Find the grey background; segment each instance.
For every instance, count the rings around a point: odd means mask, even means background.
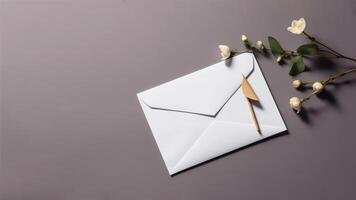
[[[260,57],[258,59],[267,81],[289,129],[288,133],[223,157],[173,177],[168,175],[145,118],[136,98],[135,93],[217,62],[219,56],[216,46],[222,42],[243,50],[240,40],[241,34],[245,33],[253,40],[262,39],[271,34],[279,39],[284,46],[291,49],[305,40],[302,36],[291,35],[286,29],[292,19],[304,16],[307,20],[307,31],[339,50],[351,56],[356,56],[355,36],[356,4],[355,0],[292,0],[288,1],[214,0],[185,1],[159,0],[122,0],[2,0],[0,6],[1,60],[1,200],[57,200],[178,199],[250,199],[296,199],[355,199],[356,162],[355,155],[356,134],[354,130],[356,108],[355,75],[348,76],[349,82],[329,87],[329,92],[307,104],[308,113],[300,117],[291,112],[287,101],[291,96],[304,95],[291,87],[287,66],[279,66],[271,59]],[[334,64],[325,63],[315,66],[298,78],[309,80],[325,77],[329,74],[350,67],[352,63],[340,62]]]

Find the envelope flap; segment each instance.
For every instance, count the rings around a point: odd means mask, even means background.
[[[246,77],[251,73],[254,67],[254,58],[252,53],[243,53],[226,60],[174,80],[145,91],[138,94],[139,98],[147,105],[152,108],[193,113],[211,116],[215,116],[222,107],[237,90],[241,86],[242,80],[241,73]]]

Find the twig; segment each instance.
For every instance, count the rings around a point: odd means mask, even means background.
[[[305,103],[306,101],[310,100],[310,98],[314,96],[316,93],[317,92],[312,92],[312,93],[305,97],[301,99],[301,103]]]
[[[356,72],[356,67],[350,69],[335,75],[330,76],[327,80],[323,81],[324,86],[325,85],[332,81],[336,80],[350,73]]]
[[[337,58],[342,58],[350,60],[356,62],[356,59],[354,58],[352,58],[348,56],[346,56],[336,51],[329,47],[325,44],[319,41],[314,37],[313,37],[304,31],[303,32],[303,33],[307,38],[316,43],[320,45],[329,50],[329,51],[322,50],[325,52],[331,53],[332,54]]]
[[[338,79],[343,77],[348,74],[355,72],[356,72],[356,67],[354,67],[352,68],[347,70],[343,72],[333,75],[331,75],[328,79],[324,80],[321,81],[321,83],[325,86],[331,82]],[[310,98],[316,94],[317,94],[317,91],[315,91],[313,92],[307,96],[302,99],[301,100],[302,104],[303,103],[309,100]],[[304,82],[307,83],[307,84],[312,82]]]

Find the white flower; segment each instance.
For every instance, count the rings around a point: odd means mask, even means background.
[[[225,45],[219,45],[218,47],[220,50],[221,56],[221,60],[225,60],[229,58],[231,55],[231,48],[229,46]]]
[[[241,37],[242,42],[246,43],[248,40],[247,36],[243,34]]]
[[[298,80],[293,80],[292,82],[292,86],[297,89],[300,88],[301,84],[302,86],[302,81]]]
[[[288,31],[294,34],[300,34],[305,30],[306,24],[305,19],[303,18],[298,19],[300,20],[293,20],[290,27],[287,28]]]
[[[256,48],[259,50],[263,50],[264,49],[264,45],[263,45],[262,41],[257,41],[256,44]]]
[[[324,85],[320,82],[314,82],[312,86],[313,87],[313,91],[317,94],[321,92],[324,88]]]
[[[282,63],[283,57],[282,55],[281,55],[277,57],[277,61],[279,64]]]
[[[289,103],[292,109],[298,113],[301,111],[302,105],[302,101],[297,97],[292,97],[291,99],[290,97]]]

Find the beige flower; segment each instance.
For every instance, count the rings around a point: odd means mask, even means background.
[[[247,36],[243,34],[241,37],[242,42],[246,43],[248,40]]]
[[[256,44],[256,48],[259,50],[263,50],[265,48],[262,42],[263,41],[257,41]]]
[[[291,99],[290,97],[289,103],[292,109],[297,113],[299,113],[301,111],[302,105],[302,101],[297,97],[292,97]]]
[[[277,57],[277,63],[281,64],[283,60],[283,56],[281,55]]]
[[[302,83],[302,81],[300,80],[293,80],[292,82],[292,86],[297,89],[301,87]]]
[[[312,86],[314,92],[317,94],[321,92],[322,92],[323,88],[324,90],[324,85],[320,82],[314,82]]]
[[[293,20],[290,27],[287,28],[288,31],[294,34],[300,34],[305,30],[306,24],[305,19],[303,18],[298,19],[300,20]]]
[[[221,60],[225,60],[229,58],[230,57],[232,52],[231,53],[231,48],[229,46],[225,45],[219,45],[218,47],[220,50],[221,56]]]

